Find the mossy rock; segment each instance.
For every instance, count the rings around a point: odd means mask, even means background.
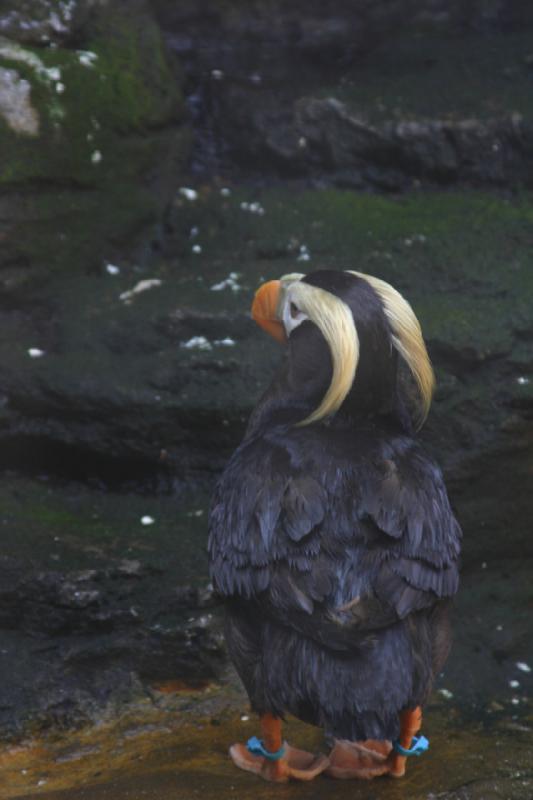
[[[23,47],[6,39],[0,41],[0,66],[31,86],[31,106],[37,125],[16,128],[12,119],[0,118],[0,206],[5,224],[2,264],[12,267],[2,274],[4,287],[19,285],[27,273],[69,265],[96,266],[104,257],[111,258],[115,245],[122,244],[127,254],[139,230],[157,221],[170,195],[187,148],[188,133],[185,125],[183,100],[176,72],[169,64],[159,30],[143,4],[112,4],[102,9],[85,30],[85,38],[79,49]],[[28,237],[28,219],[32,220],[31,233]]]
[[[11,38],[21,43],[42,46],[73,41],[80,33],[95,5],[94,0],[0,0],[0,34]],[[100,5],[105,5],[109,0],[100,0]]]

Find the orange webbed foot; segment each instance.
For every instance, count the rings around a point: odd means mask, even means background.
[[[230,748],[229,753],[235,765],[241,769],[258,775],[266,780],[274,782],[286,782],[292,779],[304,781],[310,781],[323,772],[329,765],[329,759],[324,754],[314,754],[294,748],[285,743],[283,756],[276,760],[271,760],[263,756],[254,754],[249,751],[246,745],[240,744],[235,744]]]
[[[391,760],[392,744],[388,741],[368,740],[361,742],[352,742],[344,740],[337,740],[329,756],[330,764],[326,771],[329,776],[338,779],[351,779],[356,778],[368,780],[388,773],[391,768]]]
[[[326,773],[332,777],[341,779],[356,778],[370,779],[385,774],[395,778],[400,778],[405,774],[407,758],[412,755],[419,755],[428,749],[429,743],[425,737],[415,738],[415,734],[419,731],[422,721],[422,713],[420,707],[403,711],[400,716],[401,729],[399,740],[393,747],[390,741],[369,740],[360,742],[353,742],[342,740],[337,740],[333,749],[330,754],[330,765]]]

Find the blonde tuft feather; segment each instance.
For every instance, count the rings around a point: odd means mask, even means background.
[[[287,288],[290,293],[290,298],[309,318],[320,330],[329,345],[333,367],[333,373],[330,385],[319,406],[298,425],[307,425],[322,419],[338,410],[349,392],[353,383],[359,357],[359,341],[351,310],[340,298],[320,288],[304,283],[291,274],[290,278],[294,280]]]
[[[421,428],[428,414],[435,385],[435,379],[433,370],[423,338],[419,322],[410,305],[400,293],[389,284],[382,280],[361,272],[349,270],[350,273],[367,281],[377,293],[383,303],[384,311],[392,331],[392,337],[393,345],[406,363],[412,374],[418,387],[420,396],[420,408],[417,421],[417,428]]]

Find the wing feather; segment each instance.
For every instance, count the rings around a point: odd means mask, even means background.
[[[451,510],[440,471],[411,440],[387,445],[386,459],[379,451],[372,460],[347,459],[341,463],[324,457],[324,446],[311,458],[295,457],[294,449],[259,439],[245,443],[235,452],[216,489],[210,517],[209,553],[213,583],[222,596],[252,598],[263,614],[331,648],[343,650],[359,647],[373,633],[422,609],[432,608],[440,599],[452,596],[457,591],[460,529]]]

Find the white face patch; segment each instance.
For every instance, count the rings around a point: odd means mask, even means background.
[[[283,323],[287,336],[306,320],[312,321],[318,328],[329,346],[332,361],[333,373],[331,383],[320,404],[309,416],[297,424],[304,425],[316,422],[333,413],[341,406],[349,391],[354,379],[359,356],[359,341],[352,314],[348,306],[337,297],[319,288],[302,282],[303,274],[295,273],[280,278],[280,292],[276,317]]]
[[[309,319],[308,315],[298,307],[297,299],[293,297],[293,293],[290,288],[285,292],[281,312],[281,317],[287,337],[303,322]]]

